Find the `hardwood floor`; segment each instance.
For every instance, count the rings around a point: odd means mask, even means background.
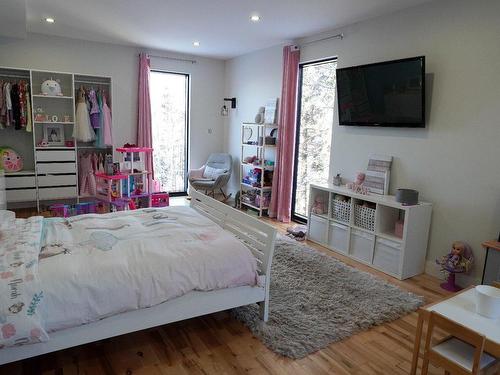
[[[251,335],[250,331],[240,323],[231,318],[228,313],[223,312],[121,336],[0,367],[0,374],[51,374],[56,375],[79,374],[125,374],[129,375],[146,374],[303,374],[409,374],[417,316],[415,312],[393,322],[376,327],[329,346],[303,359],[294,360],[276,355]],[[404,281],[400,281],[312,243],[307,243],[312,247],[337,258],[352,266],[376,275],[411,292],[424,296],[427,302],[432,302],[448,294],[439,287],[439,280],[425,274]],[[268,219],[264,219],[284,232],[287,226]],[[429,374],[443,374],[441,370],[430,368]],[[29,216],[29,212],[19,212],[19,216]]]

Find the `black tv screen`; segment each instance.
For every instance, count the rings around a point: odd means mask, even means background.
[[[339,124],[347,126],[373,126],[396,127],[425,127],[425,56],[410,58],[346,68],[337,69],[337,89]]]

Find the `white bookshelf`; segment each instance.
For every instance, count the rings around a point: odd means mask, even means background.
[[[310,191],[308,225],[308,239],[335,251],[372,267],[401,280],[420,274],[424,272],[432,210],[432,204],[423,202],[413,206],[406,206],[396,201],[394,196],[373,194],[365,195],[357,194],[346,188],[329,185],[317,185],[311,184]],[[374,206],[373,217],[373,222],[366,225],[356,220],[355,206],[367,202]],[[337,215],[338,211],[333,206],[336,194],[347,198],[349,206],[348,216],[341,218]],[[313,214],[311,209],[317,195],[321,195],[327,207],[325,214]],[[405,220],[401,238],[395,234],[395,223],[400,219]]]
[[[264,179],[265,174],[274,171],[274,165],[266,165],[266,161],[270,161],[275,162],[276,156],[275,152],[276,148],[276,144],[272,144],[266,143],[266,138],[273,129],[277,129],[277,125],[271,124],[260,124],[249,122],[243,122],[241,130],[240,179],[240,198],[248,191],[254,190],[262,197],[271,193],[272,187],[270,184],[265,184]],[[257,211],[259,216],[261,216],[268,211],[268,205],[264,203],[264,199],[260,199],[259,204],[248,203],[241,199],[241,206],[252,209]],[[251,184],[243,181],[244,177],[248,174],[249,171],[256,168],[262,170],[262,172],[259,180]],[[248,163],[244,162],[245,157],[255,155],[259,161],[255,163]]]

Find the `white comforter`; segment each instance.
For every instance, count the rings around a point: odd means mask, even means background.
[[[85,215],[67,219],[50,219],[45,221],[42,256],[39,266],[39,275],[44,296],[41,312],[47,332],[71,327],[130,310],[152,306],[194,290],[206,291],[244,285],[255,285],[257,280],[256,261],[247,247],[231,234],[189,207],[171,207],[162,209],[149,209],[101,215]]]

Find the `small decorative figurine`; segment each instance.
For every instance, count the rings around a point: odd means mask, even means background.
[[[473,255],[471,247],[467,243],[460,241],[455,241],[452,245],[450,253],[436,260],[436,264],[441,265],[441,271],[447,278],[447,282],[441,284],[441,287],[446,290],[455,292],[461,290],[461,288],[455,284],[455,273],[466,273],[470,271],[473,263]]]
[[[264,119],[265,107],[260,107],[256,116],[255,117],[255,123],[258,124],[262,124],[264,123]]]
[[[336,186],[341,186],[342,182],[342,179],[340,174],[337,174],[333,179],[333,185]]]

